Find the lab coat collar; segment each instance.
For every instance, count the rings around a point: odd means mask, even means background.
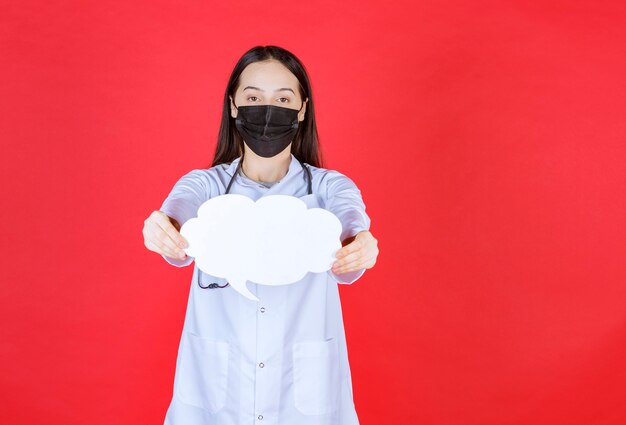
[[[289,178],[295,175],[299,172],[303,172],[302,167],[296,157],[291,152],[291,159],[288,171],[286,175],[282,178],[281,178],[280,182],[275,184],[272,188],[277,185],[278,185]],[[230,165],[227,169],[229,175],[233,176],[241,159],[241,156],[232,161]],[[243,179],[244,181],[248,181],[252,183],[253,181],[249,179]]]

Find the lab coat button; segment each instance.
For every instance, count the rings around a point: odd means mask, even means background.
[[[259,362],[259,367],[262,368],[264,367],[264,363],[262,361],[260,364]]]
[[[265,307],[261,307],[260,310],[261,313],[265,312]]]
[[[258,415],[258,419],[261,420],[263,419],[263,415]]]

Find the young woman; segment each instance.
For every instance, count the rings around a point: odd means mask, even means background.
[[[352,180],[337,171],[321,168],[311,86],[304,65],[291,53],[277,46],[257,46],[245,53],[234,67],[225,92],[222,118],[215,157],[210,168],[192,170],[178,180],[158,211],[154,211],[146,220],[143,231],[146,248],[162,255],[168,263],[180,267],[189,265],[192,261],[181,249],[188,245],[179,232],[181,225],[196,215],[198,207],[209,198],[228,193],[242,194],[256,200],[271,193],[297,196],[309,206],[325,208],[335,214],[342,223],[342,247],[336,254],[337,260],[327,273],[309,273],[300,281],[289,285],[266,286],[248,282],[247,286],[261,301],[251,301],[233,290],[225,279],[207,275],[195,267],[177,360],[173,397],[165,418],[165,425],[236,424],[309,425],[355,425],[359,423],[353,400],[351,377],[337,283],[352,283],[375,264],[378,253],[377,241],[369,231],[370,221],[358,189]]]

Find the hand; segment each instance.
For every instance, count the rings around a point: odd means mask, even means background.
[[[186,259],[187,255],[182,248],[188,247],[188,243],[179,232],[180,226],[176,220],[171,218],[161,211],[153,211],[150,215],[144,222],[144,227],[142,231],[144,238],[144,244],[149,250],[171,258],[182,260]]]
[[[375,264],[379,251],[377,246],[378,242],[369,231],[362,231],[357,234],[352,241],[336,252],[337,261],[333,264],[332,273],[339,274],[359,270],[372,268]]]

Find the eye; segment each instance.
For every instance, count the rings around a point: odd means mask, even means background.
[[[252,99],[254,99],[256,100],[252,100],[253,102],[257,100],[256,99],[259,99],[255,96],[251,96],[246,99],[249,101]]]
[[[285,103],[289,102],[289,98],[285,97],[281,97],[280,99],[279,97],[279,102],[281,103]],[[284,102],[283,100],[284,98]]]

